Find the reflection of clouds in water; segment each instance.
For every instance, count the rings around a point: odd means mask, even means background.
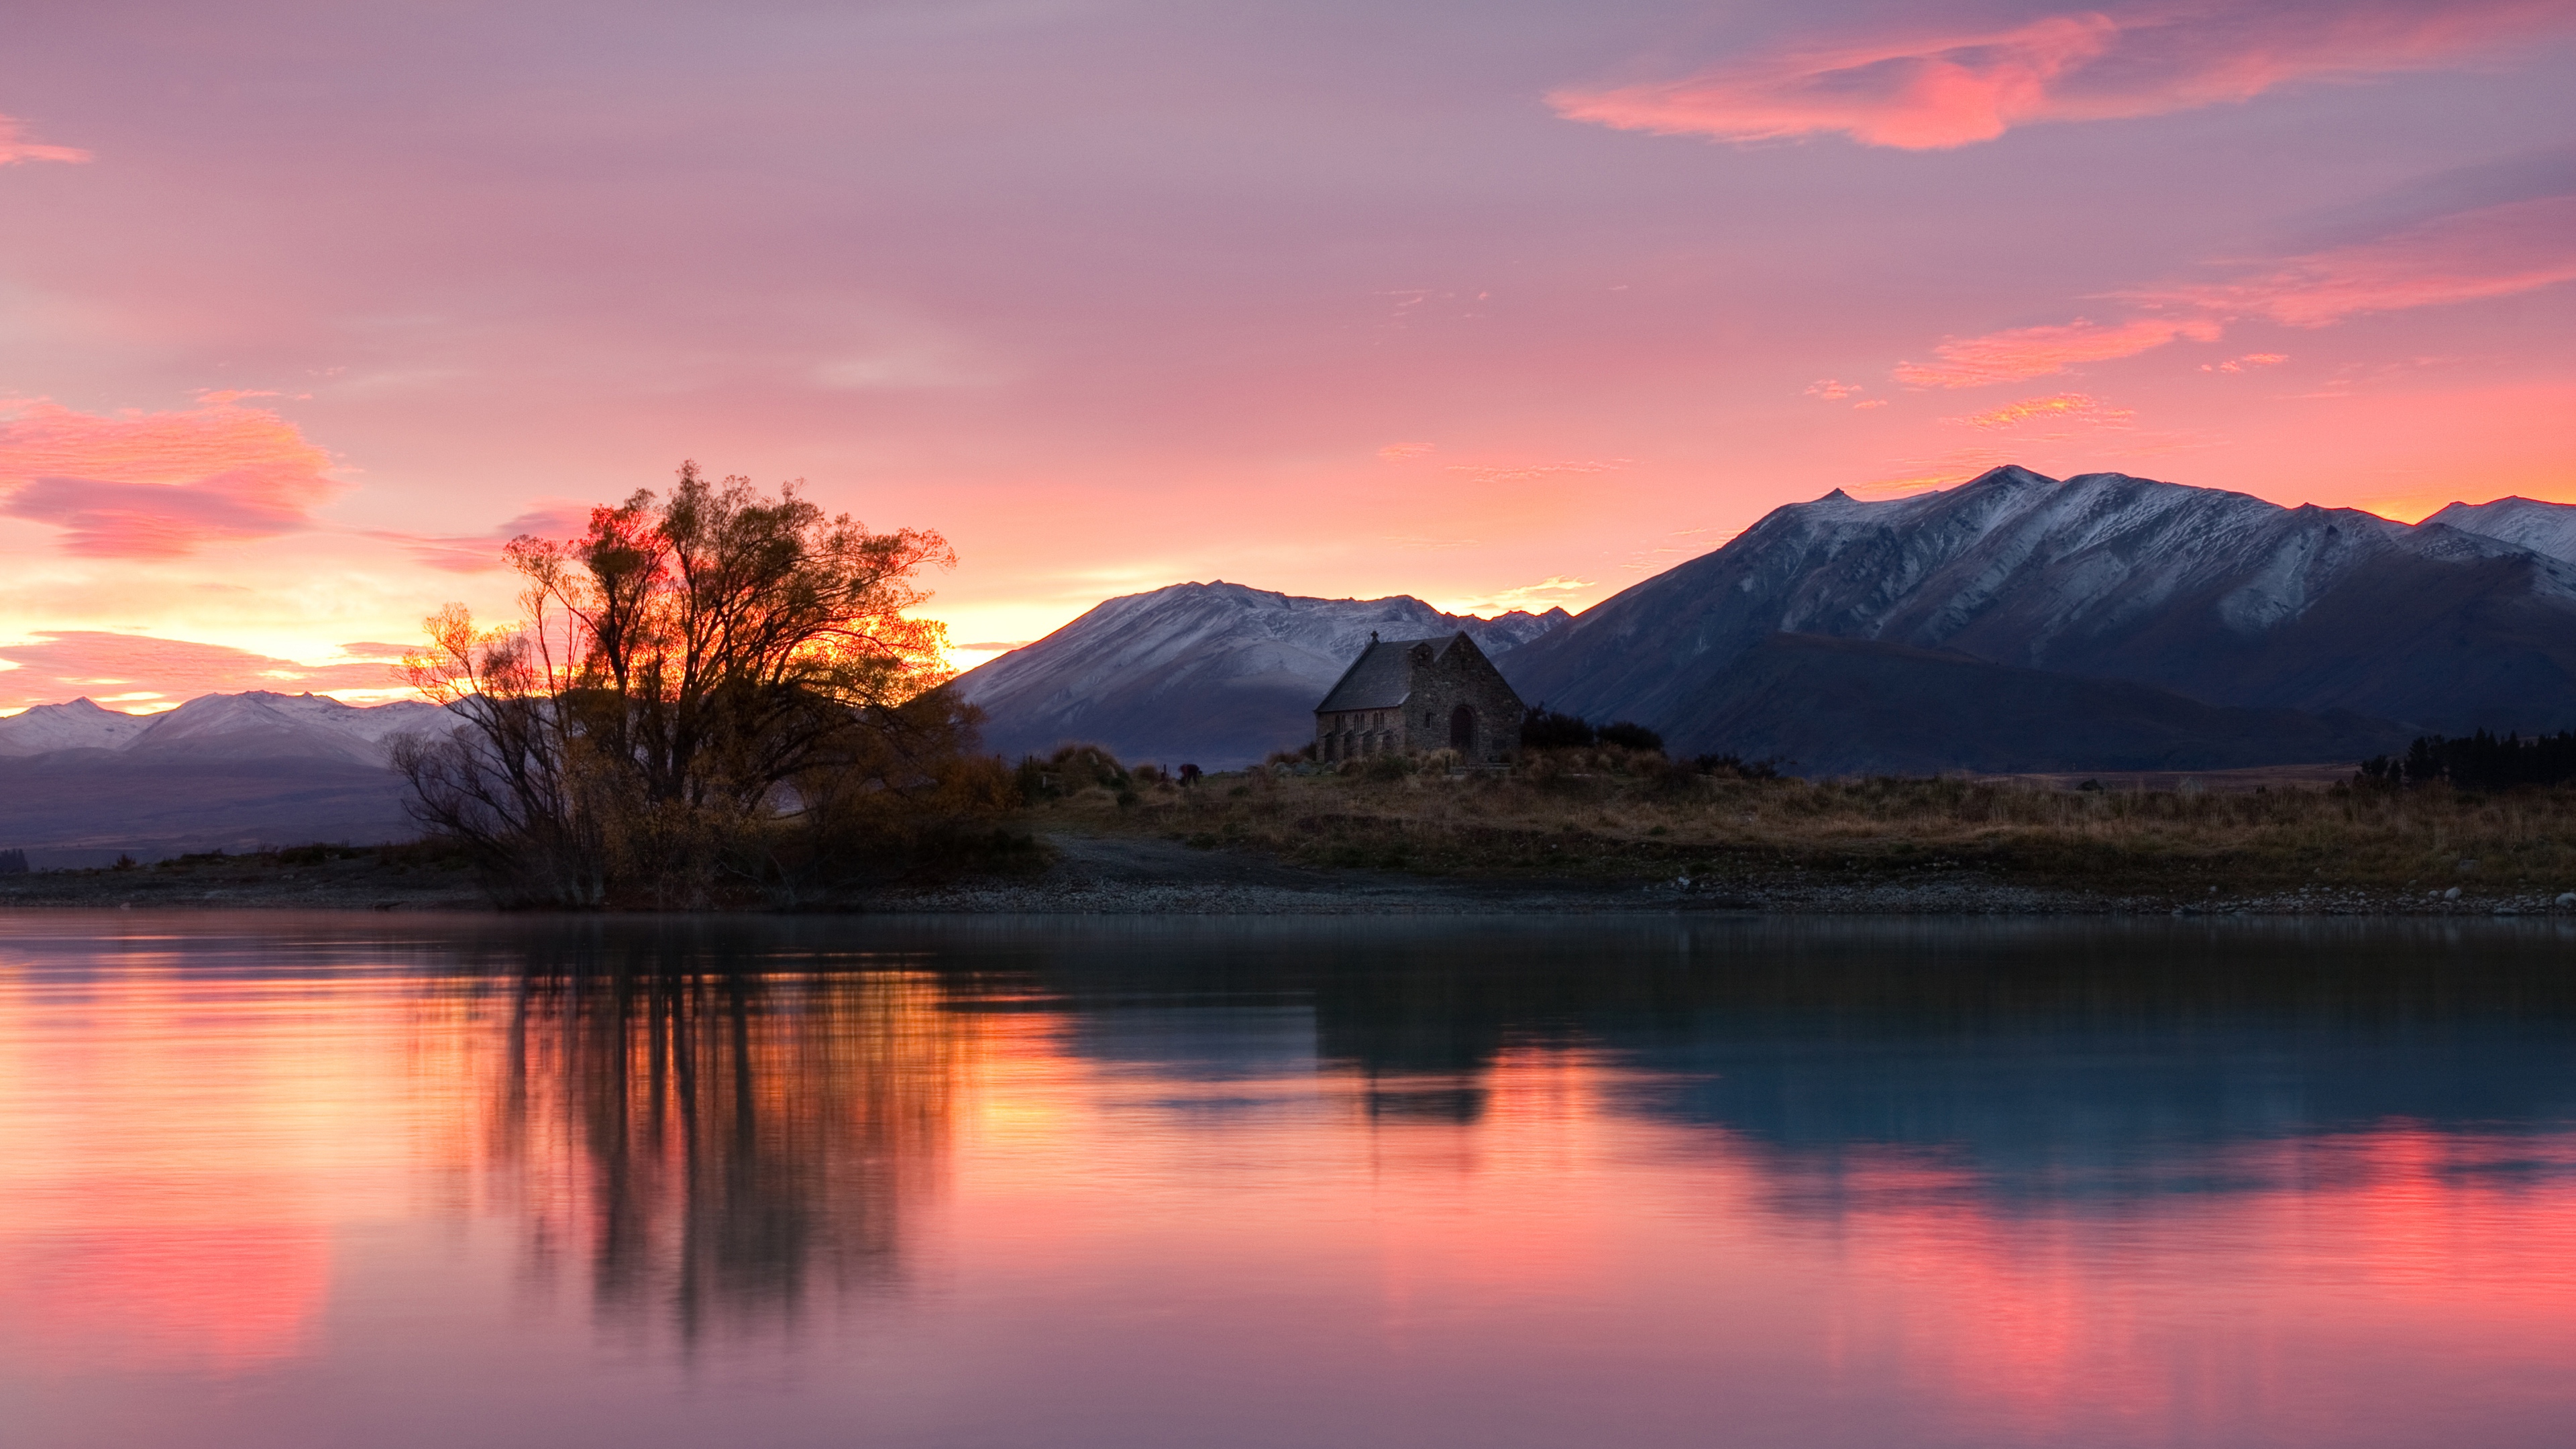
[[[922,973],[770,974],[708,972],[704,967],[591,974],[533,974],[518,983],[495,1059],[489,1063],[478,1166],[490,1191],[521,1220],[533,1273],[585,1273],[597,1316],[641,1328],[665,1313],[683,1338],[796,1317],[812,1296],[871,1290],[899,1277],[903,1214],[936,1188],[973,1021],[941,1009],[939,987]]]

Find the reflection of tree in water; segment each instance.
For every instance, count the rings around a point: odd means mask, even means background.
[[[771,1315],[792,1319],[810,1293],[864,1290],[896,1275],[902,1211],[934,1186],[967,1041],[931,977],[909,972],[810,973],[721,969],[702,963],[599,973],[530,970],[517,985],[487,1136],[491,1165],[518,1186],[541,1273],[587,1258],[595,1307],[604,1316],[637,1320],[668,1308],[683,1336]]]

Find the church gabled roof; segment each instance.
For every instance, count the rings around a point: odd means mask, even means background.
[[[1409,695],[1411,683],[1406,654],[1417,644],[1441,645],[1444,641],[1435,640],[1373,640],[1315,709],[1319,713],[1366,709],[1401,707]]]

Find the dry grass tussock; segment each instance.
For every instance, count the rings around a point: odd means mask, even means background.
[[[1277,768],[1211,776],[1186,789],[1147,770],[1029,799],[1033,823],[1158,834],[1200,846],[1258,848],[1301,863],[1407,869],[1438,874],[1525,873],[1635,879],[1688,875],[1711,884],[1836,873],[1872,880],[1951,870],[2039,884],[2136,891],[2279,890],[2310,886],[2424,890],[2462,884],[2471,894],[2576,889],[2576,790],[2522,790],[2485,796],[2437,785],[2266,789],[2241,793],[2063,788],[2040,783],[1959,779],[1757,780],[1614,749],[1542,753],[1509,773],[1462,773],[1382,759],[1336,773],[1300,774]]]

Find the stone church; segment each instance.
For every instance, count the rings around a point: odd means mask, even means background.
[[[1469,764],[1507,764],[1516,753],[1524,708],[1514,691],[1466,632],[1442,639],[1380,641],[1373,632],[1370,643],[1316,708],[1316,758],[1327,761],[1451,749]]]

